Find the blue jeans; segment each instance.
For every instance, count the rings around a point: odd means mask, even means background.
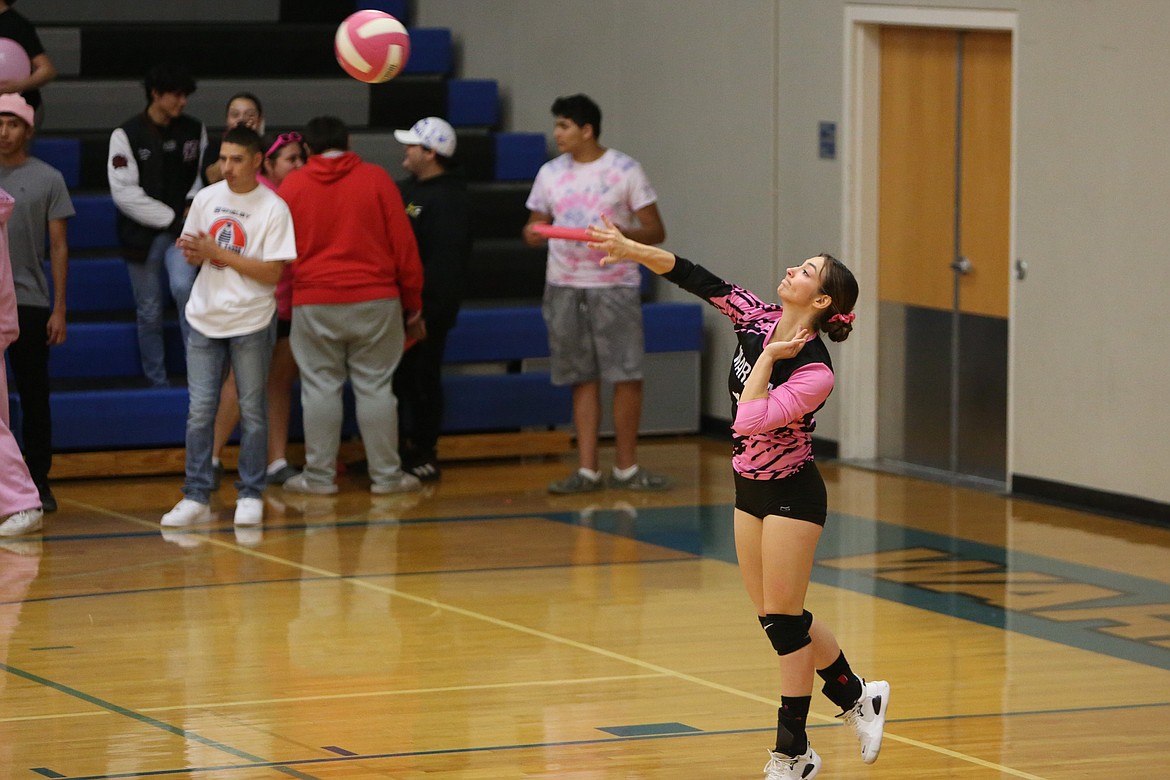
[[[241,424],[237,489],[240,498],[259,498],[265,486],[267,459],[267,378],[275,337],[275,317],[270,325],[252,334],[226,338],[210,338],[191,328],[187,343],[187,363],[189,407],[186,431],[186,477],[182,492],[186,498],[208,504],[213,484],[212,456],[215,420],[222,386],[230,366],[234,373],[238,393]]]
[[[169,284],[170,294],[178,309],[180,328],[185,345],[190,331],[185,316],[185,309],[198,268],[187,263],[181,251],[175,245],[176,236],[166,231],[155,238],[144,262],[126,262],[135,299],[139,349],[144,374],[152,386],[163,387],[167,385],[163,328],[163,314],[165,307],[165,296],[163,282],[164,270]]]

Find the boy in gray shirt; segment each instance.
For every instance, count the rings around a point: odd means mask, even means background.
[[[27,153],[33,131],[34,110],[19,94],[0,94],[0,186],[14,196],[16,206],[8,225],[10,254],[18,308],[20,336],[9,348],[9,359],[23,414],[22,436],[25,460],[39,491],[45,513],[57,510],[48,480],[52,459],[52,436],[48,363],[50,347],[66,341],[66,285],[68,254],[66,220],[76,214],[60,171]],[[49,259],[53,281],[52,298],[43,268],[46,229],[49,237]]]

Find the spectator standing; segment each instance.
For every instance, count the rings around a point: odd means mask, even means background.
[[[60,171],[27,153],[34,126],[34,110],[19,94],[0,94],[0,186],[17,198],[8,225],[9,247],[21,335],[9,347],[9,358],[21,404],[23,422],[22,429],[25,459],[46,513],[56,511],[57,504],[47,480],[52,466],[52,434],[49,375],[49,349],[66,340],[66,294],[68,258],[67,219],[76,214]],[[46,231],[49,238],[50,269],[52,277],[52,298],[43,268]]]
[[[277,331],[268,381],[268,463],[266,480],[268,484],[280,484],[300,472],[286,460],[293,383],[297,376],[297,368],[289,342],[291,327],[292,263],[286,263],[276,287],[277,315]],[[266,149],[262,172],[258,177],[259,182],[275,191],[288,173],[303,165],[305,157],[301,134],[297,132],[265,135],[262,146]],[[224,385],[216,421],[213,455],[213,489],[217,489],[224,470],[220,457],[222,449],[230,438],[239,420],[239,405],[233,378],[230,374]]]
[[[454,325],[463,298],[466,270],[471,248],[469,206],[465,179],[452,171],[457,138],[451,125],[439,117],[427,117],[414,124],[409,131],[395,131],[395,138],[405,146],[403,166],[411,176],[399,184],[418,246],[424,272],[423,301],[424,338],[406,351],[394,376],[394,392],[400,403],[401,449],[404,469],[424,482],[440,478],[436,444],[442,421],[444,399],[441,380],[441,369],[448,332]]]
[[[669,489],[669,480],[638,466],[637,440],[641,414],[644,347],[640,291],[641,275],[635,265],[599,266],[602,254],[579,242],[544,239],[533,227],[540,223],[583,228],[607,218],[628,237],[645,245],[663,242],[666,233],[656,203],[658,198],[640,164],[628,155],[600,145],[601,113],[596,103],[583,94],[557,98],[551,109],[555,119],[554,138],[561,155],[545,164],[538,172],[526,204],[531,214],[523,234],[529,246],[549,246],[543,311],[549,334],[552,383],[572,386],[573,417],[577,440],[579,468],[568,477],[548,485],[551,493],[578,493],[599,490],[604,484],[598,457],[598,441],[601,415],[600,380],[613,382],[613,420],[615,431],[615,461],[609,483],[612,487],[640,490]]]
[[[0,94],[20,93],[34,110],[35,118],[34,125],[39,125],[43,115],[42,98],[39,89],[57,77],[57,70],[45,51],[35,27],[22,15],[11,8],[17,0],[0,0],[0,38],[8,38],[19,44],[24,50],[30,61],[30,75],[22,80],[0,81]]]
[[[173,527],[211,521],[209,504],[213,478],[211,460],[215,417],[223,382],[230,364],[236,380],[242,426],[235,525],[254,526],[262,523],[267,441],[266,386],[274,339],[276,305],[274,291],[284,263],[296,258],[295,234],[287,206],[274,192],[256,180],[264,159],[259,135],[245,126],[231,128],[222,140],[219,164],[225,179],[201,191],[195,199],[178,242],[187,261],[201,265],[186,311],[191,328],[187,349],[189,404],[186,434],[186,476],[182,500],[162,518],[162,526]]]
[[[107,171],[111,192],[118,210],[117,229],[123,255],[126,260],[136,303],[139,347],[144,374],[153,387],[167,387],[163,326],[164,296],[162,282],[164,274],[168,278],[170,293],[177,307],[184,346],[189,333],[185,311],[198,268],[187,263],[176,242],[190,203],[200,188],[199,161],[208,138],[203,123],[183,113],[196,84],[185,70],[168,64],[153,67],[144,80],[147,108],[111,133]]]
[[[342,389],[348,377],[355,397],[357,420],[366,452],[372,493],[385,494],[418,490],[420,480],[402,470],[398,447],[397,402],[392,389],[393,374],[402,356],[405,335],[420,337],[423,273],[417,246],[398,188],[382,167],[365,162],[349,149],[349,128],[337,117],[323,116],[309,120],[303,136],[310,155],[306,165],[288,175],[279,189],[296,223],[298,255],[294,270],[291,346],[301,375],[306,461],[305,471],[283,483],[285,491],[320,494],[336,494],[336,464],[343,413]]]
[[[0,524],[0,537],[12,537],[41,530],[43,514],[38,493],[9,425],[9,404],[0,402],[0,518],[5,518]],[[7,223],[13,211],[14,199],[6,192],[0,189],[0,399],[8,399],[7,372],[4,362],[4,349],[17,338],[19,331],[16,299],[8,253]]]

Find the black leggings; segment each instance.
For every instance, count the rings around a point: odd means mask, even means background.
[[[807,521],[821,526],[825,526],[827,511],[827,494],[824,482],[814,462],[809,460],[796,473],[780,479],[758,480],[748,478],[737,472],[735,476],[736,497],[735,507],[753,516],[761,519],[769,515],[777,515]]]

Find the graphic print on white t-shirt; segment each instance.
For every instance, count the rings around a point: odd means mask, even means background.
[[[244,250],[247,245],[247,234],[242,224],[232,216],[223,216],[212,223],[209,233],[219,246],[240,255],[244,254]],[[219,269],[228,268],[227,264],[213,259],[211,265]]]

